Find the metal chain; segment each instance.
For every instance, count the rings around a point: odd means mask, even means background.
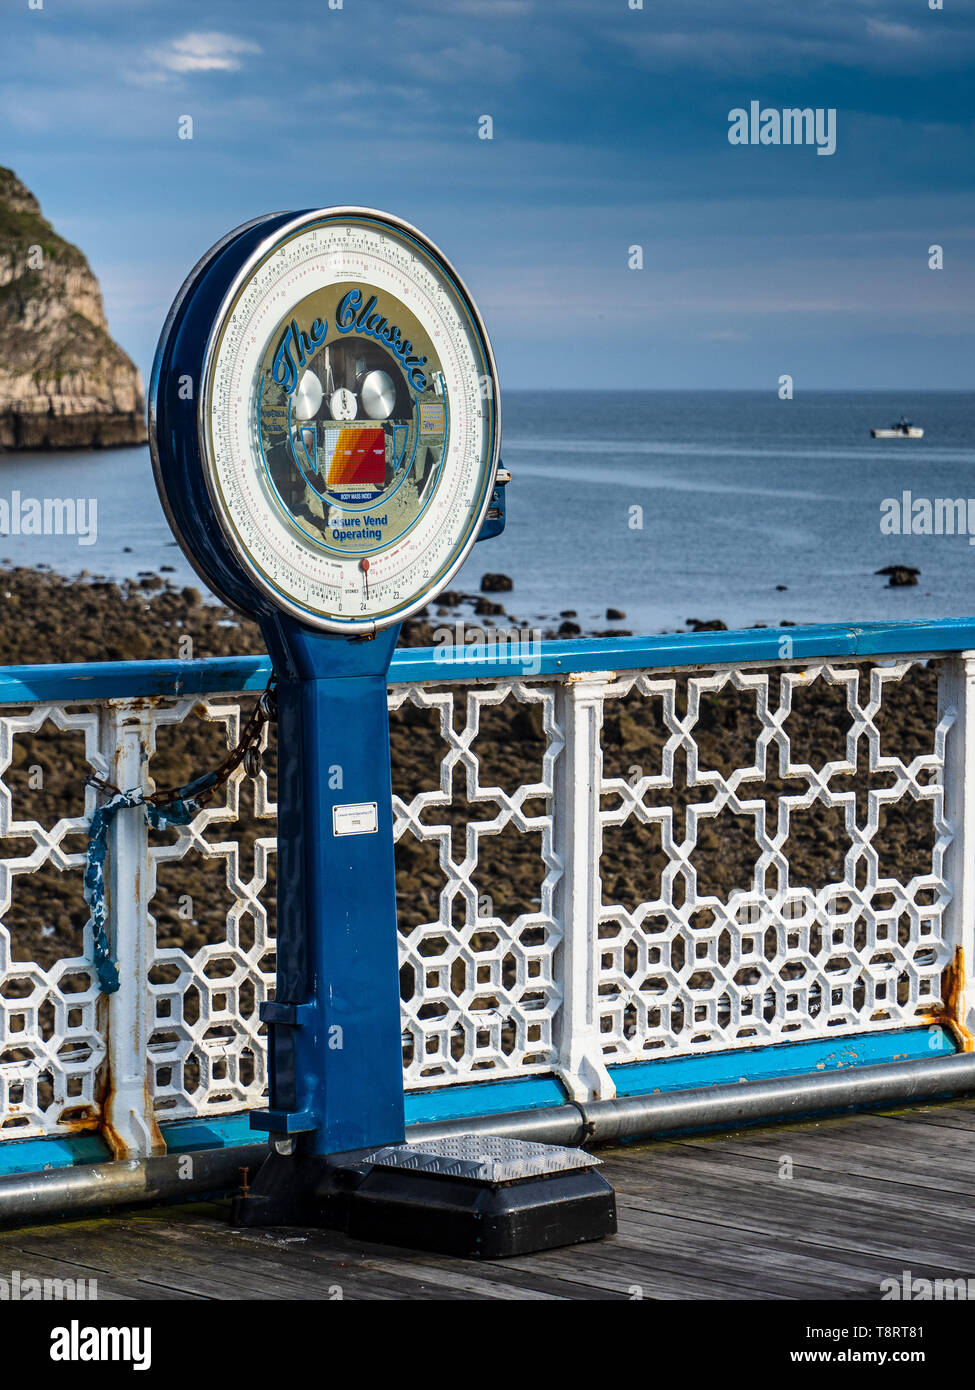
[[[245,763],[248,776],[257,776],[261,769],[261,757],[260,742],[265,725],[272,721],[276,715],[275,676],[273,672],[265,689],[256,704],[235,747],[217,768],[184,785],[158,790],[141,798],[142,803],[160,808],[191,800],[202,806],[223,786],[241,763]],[[113,796],[130,795],[111,782],[93,773],[86,778],[86,783]]]
[[[107,994],[116,992],[120,986],[117,964],[112,958],[109,936],[104,870],[108,849],[108,830],[118,811],[141,805],[150,826],[155,829],[188,824],[243,762],[248,776],[257,776],[261,769],[260,742],[265,725],[274,719],[276,713],[275,678],[273,672],[267,686],[255,706],[236,746],[218,768],[180,787],[162,789],[147,795],[141,787],[126,791],[93,773],[87,777],[86,784],[110,794],[110,800],[94,811],[90,822],[84,888],[84,896],[91,910],[93,941],[93,960],[101,991]]]

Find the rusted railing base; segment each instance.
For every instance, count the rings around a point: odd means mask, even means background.
[[[110,1161],[0,1177],[0,1224],[7,1225],[33,1222],[128,1205],[179,1200],[191,1196],[235,1190],[241,1181],[241,1170],[255,1170],[267,1156],[267,1145],[259,1143],[166,1156]]]

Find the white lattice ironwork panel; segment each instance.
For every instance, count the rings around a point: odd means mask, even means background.
[[[149,970],[150,1025],[149,1044],[150,1083],[158,1120],[229,1113],[259,1106],[267,1092],[266,1042],[258,1014],[260,1004],[274,992],[273,940],[268,924],[268,884],[270,859],[277,847],[273,832],[253,839],[250,862],[245,864],[239,834],[232,831],[239,818],[241,787],[249,781],[253,789],[252,815],[273,830],[277,807],[269,798],[267,773],[262,769],[251,779],[239,767],[223,789],[223,801],[204,808],[189,826],[152,835],[148,855],[149,893],[154,911],[149,920],[155,928],[164,905],[172,918],[176,899],[173,936],[197,936],[204,910],[209,920],[207,940],[196,946],[156,944]],[[238,743],[241,724],[240,705],[184,699],[154,711],[155,726],[179,725],[194,718],[211,722],[224,731],[218,758]],[[202,904],[189,892],[191,867],[204,887]],[[162,871],[171,867],[166,890],[161,885]],[[261,747],[268,747],[265,727]]]
[[[906,660],[865,670],[824,664],[793,672],[718,671],[714,674],[668,679],[639,674],[607,689],[606,714],[627,696],[642,696],[645,720],[654,704],[661,740],[659,771],[633,767],[630,776],[603,778],[603,839],[613,826],[650,835],[663,857],[658,892],[630,905],[614,901],[613,882],[604,880],[599,922],[599,1017],[606,1061],[636,1060],[669,1053],[729,1049],[909,1025],[939,1013],[941,975],[950,954],[942,937],[942,914],[949,897],[942,862],[951,837],[944,816],[944,756],[950,715],[926,732],[927,748],[905,760],[879,729],[885,697],[916,664]],[[748,765],[717,771],[700,754],[703,714],[733,692],[747,705],[755,733]],[[912,802],[924,809],[931,845],[921,872],[900,876],[881,873],[877,832],[890,808]],[[810,885],[790,861],[796,847],[789,830],[812,807],[836,817],[843,868],[838,878]],[[832,688],[843,696],[832,717],[833,749],[818,765],[793,756],[789,719],[797,692],[811,690],[821,698]],[[731,827],[748,824],[755,843],[750,882],[724,895],[700,891],[698,854],[705,839],[719,857]],[[816,849],[820,859],[834,848],[828,830],[819,829]]]
[[[71,753],[62,753],[66,762],[72,755],[103,776],[108,769],[99,749],[99,715],[45,703],[25,713],[0,714],[0,836],[6,857],[0,858],[0,1139],[57,1135],[98,1125],[105,1051],[98,985],[92,964],[90,923],[80,932],[71,928],[65,906],[79,925],[87,914],[81,886],[88,815],[94,807],[94,791],[85,793],[83,814],[59,817],[53,824],[15,813],[25,800],[39,803],[46,778],[49,804],[65,807],[64,787],[36,759],[40,740],[47,740],[49,751],[58,748],[57,732],[73,743]],[[17,924],[30,923],[30,937],[13,922],[14,895],[28,886],[26,876],[32,876],[31,889],[43,882],[46,890],[16,911]],[[28,956],[44,942],[43,965]],[[72,901],[65,876],[72,870],[76,893]],[[64,920],[54,923],[55,909]]]
[[[463,1080],[491,1079],[553,1069],[555,1057],[552,1027],[562,1000],[552,963],[561,934],[553,912],[553,891],[562,869],[553,844],[553,776],[563,742],[552,688],[511,682],[460,690],[399,686],[389,696],[395,726],[397,711],[426,711],[438,735],[435,752],[422,751],[432,761],[421,770],[427,787],[406,798],[396,794],[394,761],[394,824],[398,869],[424,849],[435,852],[440,881],[439,911],[420,921],[412,919],[401,894],[399,917],[405,1080],[407,1087],[427,1087]],[[526,718],[531,708],[538,712],[537,781],[501,787],[494,772],[485,777],[479,742],[487,712],[493,711],[506,740],[515,718]],[[509,852],[511,835],[535,837],[538,853],[526,861]],[[488,839],[509,836],[505,851],[488,865]]]

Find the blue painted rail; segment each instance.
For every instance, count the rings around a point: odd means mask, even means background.
[[[552,641],[537,643],[541,676],[591,671],[668,670],[700,665],[760,663],[787,660],[798,662],[840,657],[863,659],[903,654],[938,654],[975,649],[975,617],[925,621],[826,625]],[[266,655],[180,661],[147,661],[11,666],[0,668],[0,704],[53,700],[60,702],[263,691],[272,668]],[[391,683],[482,680],[522,675],[533,651],[528,644],[505,643],[482,655],[478,644],[453,647],[448,656],[436,648],[400,648],[393,654],[390,670]],[[781,655],[784,642],[790,643],[788,659]]]

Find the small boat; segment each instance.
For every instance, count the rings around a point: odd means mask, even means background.
[[[918,439],[923,437],[924,432],[923,428],[915,426],[908,420],[902,416],[899,422],[888,428],[875,428],[870,431],[873,438],[882,439],[907,438]]]

